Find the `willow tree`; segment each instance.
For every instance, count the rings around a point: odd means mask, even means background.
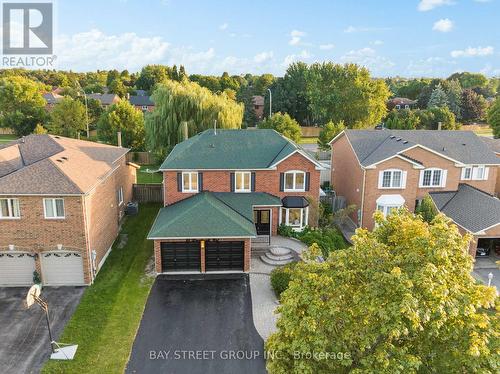
[[[187,81],[177,82],[168,80],[159,85],[152,95],[152,99],[155,104],[155,110],[146,117],[146,138],[149,149],[159,155],[163,156],[174,146],[183,139],[184,126],[187,126],[188,135],[192,136],[206,129],[214,127],[215,120],[218,128],[232,129],[241,128],[243,113],[243,105],[235,102],[224,93],[215,94],[195,83]]]

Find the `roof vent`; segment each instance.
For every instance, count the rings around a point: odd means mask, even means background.
[[[442,151],[446,151],[446,148],[444,147],[443,146]]]
[[[396,141],[398,142],[402,140],[401,138],[397,138]]]
[[[24,145],[25,141],[25,136],[22,136],[21,140],[21,144],[22,142]]]
[[[60,139],[60,137],[58,136],[53,136],[55,137],[53,138]]]
[[[215,148],[215,145],[213,144],[209,144],[209,148]]]
[[[407,144],[409,142],[405,140],[404,142],[403,140],[403,144]]]
[[[64,161],[60,159],[55,160],[61,163]]]
[[[394,139],[395,137],[396,136],[392,135],[391,134],[390,139]]]
[[[462,143],[463,146],[466,146],[466,143]]]
[[[64,156],[60,157],[64,160],[68,160],[68,157]]]

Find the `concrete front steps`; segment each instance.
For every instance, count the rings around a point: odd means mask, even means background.
[[[287,264],[296,261],[296,256],[292,250],[288,248],[279,246],[271,246],[264,254],[259,257],[265,263],[272,266],[279,266]]]

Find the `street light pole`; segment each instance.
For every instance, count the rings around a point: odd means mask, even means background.
[[[270,89],[268,87],[267,91],[269,92],[269,117],[273,116],[272,115],[272,93]]]
[[[88,108],[87,97],[85,92],[78,81],[78,79],[76,82],[78,86],[83,94],[86,113],[86,131],[87,141],[90,137],[89,125]]]

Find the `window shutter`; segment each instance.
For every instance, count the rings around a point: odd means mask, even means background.
[[[422,170],[420,171],[419,182],[419,187],[423,187],[423,180],[424,174],[424,170]]]
[[[383,175],[384,171],[380,171],[379,174],[378,187],[380,190],[383,186]]]
[[[203,174],[204,173],[200,172],[198,174],[198,191],[201,192],[203,191]]]
[[[256,175],[255,171],[254,173],[253,171],[251,174],[251,191],[254,192],[255,192]]]
[[[230,188],[231,192],[234,192],[235,190],[235,173],[233,172],[234,173],[230,173]]]
[[[407,172],[408,171],[402,171],[402,175],[401,188],[404,189],[406,188]]]
[[[484,172],[484,180],[488,180],[489,172],[489,167],[485,167]]]
[[[182,174],[183,173],[179,172],[177,174],[177,188],[178,192],[182,192]]]
[[[447,174],[447,170],[442,170],[442,174],[441,187],[446,187]]]
[[[306,172],[305,177],[305,191],[309,191],[310,189],[310,172]]]
[[[284,173],[280,173],[280,192],[283,192],[284,190]]]

